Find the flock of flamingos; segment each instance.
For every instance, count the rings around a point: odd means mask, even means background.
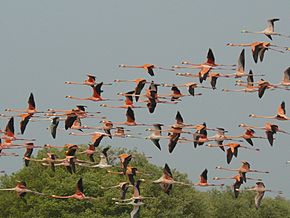
[[[254,139],[265,139],[272,146],[275,140],[274,135],[290,133],[280,128],[277,124],[267,121],[264,126],[258,127],[245,124],[239,124],[243,129],[242,134],[235,136],[229,136],[224,128],[209,128],[206,123],[198,124],[185,123],[180,111],[176,112],[175,122],[169,126],[159,123],[152,124],[140,123],[135,119],[134,110],[140,108],[148,108],[149,114],[158,109],[158,104],[178,104],[182,98],[203,95],[196,90],[205,89],[216,89],[218,78],[231,78],[236,80],[235,84],[240,89],[223,89],[224,92],[256,92],[259,98],[263,97],[268,90],[281,89],[290,91],[290,67],[285,69],[282,81],[275,84],[263,79],[263,75],[256,75],[251,71],[245,73],[245,48],[241,51],[237,64],[229,65],[216,63],[213,51],[209,48],[206,61],[200,64],[191,63],[187,61],[183,61],[181,66],[176,66],[165,68],[151,64],[145,64],[141,66],[118,65],[122,68],[140,68],[153,77],[156,71],[161,70],[175,71],[185,69],[193,71],[197,69],[198,73],[176,73],[177,76],[187,77],[192,81],[184,84],[170,84],[149,82],[142,78],[127,80],[115,80],[111,83],[96,82],[96,76],[88,74],[88,79],[81,82],[65,82],[65,84],[87,86],[91,88],[93,95],[84,98],[67,95],[66,98],[81,101],[89,101],[102,102],[101,107],[112,108],[122,108],[126,110],[126,120],[122,122],[115,122],[104,119],[96,112],[87,111],[86,106],[79,104],[72,110],[60,109],[50,109],[43,111],[37,111],[33,94],[31,93],[28,100],[28,107],[24,109],[6,109],[7,113],[0,115],[8,120],[6,127],[1,132],[0,156],[18,156],[18,153],[4,152],[8,149],[25,148],[24,159],[25,165],[29,166],[30,161],[35,161],[45,166],[49,166],[54,172],[56,167],[61,166],[65,167],[69,173],[76,173],[76,166],[95,168],[112,168],[112,161],[107,154],[109,147],[100,150],[96,149],[104,137],[137,138],[152,141],[156,149],[161,150],[160,140],[167,140],[169,153],[173,152],[178,143],[193,143],[195,148],[202,145],[210,147],[218,147],[225,153],[227,165],[231,163],[231,159],[238,156],[238,149],[248,149],[254,152],[259,150],[254,145]],[[82,151],[76,144],[67,144],[63,146],[66,150],[64,159],[60,159],[54,154],[50,152],[50,148],[58,146],[48,144],[44,145],[48,150],[47,157],[40,159],[31,158],[34,148],[42,147],[34,144],[35,139],[27,139],[14,133],[14,117],[20,117],[20,131],[23,136],[32,121],[51,120],[50,128],[51,136],[55,139],[60,130],[59,123],[64,121],[65,130],[79,130],[68,134],[75,136],[91,136],[91,142],[86,150]],[[119,171],[114,172],[107,169],[108,173],[124,175],[125,180],[115,186],[101,188],[120,188],[122,197],[112,199],[118,204],[130,204],[134,206],[130,217],[137,217],[144,199],[149,198],[141,195],[139,186],[144,179],[134,179],[139,170],[130,164],[132,154],[119,154],[120,164]],[[256,191],[255,205],[258,210],[265,192],[271,192],[282,194],[282,192],[267,189],[261,179],[248,177],[247,173],[270,173],[266,171],[252,169],[249,161],[243,161],[239,169],[233,169],[219,166],[215,169],[234,172],[232,176],[222,178],[218,177],[212,179],[217,181],[231,178],[235,182],[232,186],[234,195],[236,199],[242,191]],[[151,182],[160,185],[162,190],[169,195],[174,185],[201,186],[223,186],[224,184],[208,182],[207,169],[202,172],[198,183],[185,183],[174,180],[169,165],[165,164],[161,177]],[[263,61],[265,53],[270,50],[281,53],[287,52],[288,48],[267,42],[255,42],[246,44],[227,44],[227,46],[238,46],[251,48],[253,58],[255,63]],[[117,83],[131,83],[136,83],[135,89],[124,93],[118,93],[118,99],[105,99],[106,93],[101,88]],[[74,198],[80,200],[94,200],[94,197],[85,196],[82,178],[77,181],[76,192],[69,196],[50,195],[49,198]],[[262,31],[255,32],[243,31],[243,33],[264,34],[272,41],[272,37],[290,37],[274,31],[274,23],[280,19],[268,19],[268,26]],[[1,191],[15,191],[22,200],[27,193],[47,195],[27,188],[26,182],[20,180],[14,188],[1,189]],[[290,120],[286,115],[284,100],[278,107],[277,113],[270,116],[251,114],[249,117],[273,119],[284,121]],[[127,127],[143,126],[150,135],[145,137],[128,130]],[[90,126],[82,125],[82,121],[88,118],[101,119],[102,126]],[[245,184],[249,180],[255,180],[257,185],[249,189],[240,189],[241,185]],[[167,94],[159,94],[157,89],[169,87],[172,91]],[[79,153],[87,154],[88,160],[80,160],[75,156]],[[129,187],[133,187],[133,196],[126,199],[126,193]],[[234,71],[234,73],[220,73],[213,71],[220,70]],[[96,165],[94,154],[99,153],[99,161]],[[209,80],[209,86],[203,85],[205,80]],[[185,87],[188,91],[180,92],[181,87]],[[256,130],[262,131],[266,134],[256,134]],[[25,140],[24,144],[16,144],[20,140]],[[124,104],[113,103],[122,101],[124,97]],[[216,133],[208,136],[208,131]],[[261,78],[257,81],[253,81],[255,77]],[[10,115],[8,112],[21,114]],[[192,82],[196,77],[198,82]]]

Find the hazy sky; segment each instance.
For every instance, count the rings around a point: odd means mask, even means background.
[[[0,82],[1,112],[6,108],[26,108],[29,94],[33,92],[38,110],[45,110],[49,108],[70,109],[81,102],[63,98],[67,95],[76,95],[82,97],[91,96],[91,88],[65,85],[63,81],[84,81],[86,73],[91,72],[97,76],[98,81],[110,82],[116,79],[133,79],[142,77],[157,82],[169,82],[179,84],[193,80],[175,76],[176,72],[156,71],[156,77],[151,77],[141,69],[122,69],[117,66],[123,64],[141,65],[145,63],[150,63],[160,66],[169,67],[180,64],[184,59],[197,63],[204,62],[208,49],[212,47],[217,63],[230,64],[236,63],[242,48],[226,47],[226,43],[247,43],[255,41],[269,41],[265,36],[241,34],[241,30],[246,29],[255,31],[265,29],[267,19],[276,17],[280,18],[275,27],[275,31],[290,35],[289,1],[210,1],[170,1],[70,1],[2,1],[0,9],[1,44],[0,65],[1,78]],[[158,105],[154,114],[149,114],[147,109],[134,109],[137,122],[173,124],[176,111],[180,111],[186,123],[199,123],[206,122],[209,127],[223,127],[229,130],[229,135],[239,135],[244,131],[238,127],[241,122],[262,127],[267,120],[248,118],[251,113],[267,115],[275,114],[278,106],[284,99],[287,112],[290,108],[289,92],[280,90],[268,91],[262,99],[258,98],[257,93],[225,93],[220,91],[224,88],[235,88],[234,83],[235,79],[218,79],[217,90],[198,90],[203,96],[185,98],[177,105]],[[169,155],[167,147],[168,140],[162,140],[162,152],[158,151],[150,141],[132,139],[115,139],[111,140],[106,138],[101,144],[124,147],[135,148],[152,157],[152,162],[161,166],[167,163],[171,167],[188,174],[193,181],[197,181],[204,168],[209,168],[209,178],[216,176],[227,176],[232,174],[213,169],[218,165],[226,166],[225,154],[219,150],[201,146],[193,150],[193,144],[178,144],[173,153]],[[273,148],[264,140],[254,140],[255,146],[261,149],[260,153],[240,149],[238,158],[233,160],[229,167],[238,168],[241,164],[240,160],[249,160],[253,169],[270,170],[270,175],[249,175],[262,178],[269,189],[283,190],[286,197],[290,198],[289,178],[290,165],[285,164],[290,157],[289,136],[277,133]],[[272,51],[267,51],[263,63],[254,64],[249,47],[246,51],[246,69],[258,73],[266,74],[265,79],[274,83],[280,82],[284,71],[289,65],[290,52],[283,54]],[[57,140],[53,140],[46,129],[48,122],[28,123],[25,137],[37,138],[37,144],[89,143],[90,137],[69,137],[67,132],[58,132]],[[101,102],[85,102],[89,111],[100,111],[112,121],[125,121],[125,109],[106,109],[99,107]],[[23,165],[22,150],[19,157],[0,157],[0,167],[8,172],[14,172]],[[103,87],[103,97],[116,98],[116,93],[132,90],[136,84],[117,84],[111,87]],[[290,46],[290,39],[274,37],[273,44],[285,46]],[[290,121],[274,121],[283,129],[290,131]],[[98,125],[99,120],[83,120],[84,125]],[[0,119],[1,129],[5,127],[8,119]],[[145,135],[144,128],[129,128]],[[161,94],[169,93],[171,89],[159,88]],[[263,131],[257,131],[257,135],[264,135]],[[248,182],[249,187],[255,184]]]

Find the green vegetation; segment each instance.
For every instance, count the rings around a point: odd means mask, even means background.
[[[26,202],[20,199],[14,192],[8,191],[4,191],[0,192],[0,199],[1,217],[19,217],[23,218],[42,217],[62,217],[66,218],[76,217],[80,218],[101,217],[128,217],[133,207],[132,205],[115,205],[111,198],[119,198],[120,193],[120,189],[113,189],[103,190],[100,186],[111,186],[116,185],[120,182],[125,181],[125,177],[118,175],[114,175],[107,173],[105,169],[94,169],[77,166],[77,174],[69,174],[64,167],[56,167],[55,173],[48,167],[43,166],[39,163],[30,161],[29,167],[25,167],[18,172],[8,176],[4,176],[0,178],[1,184],[1,188],[6,188],[15,187],[17,180],[21,180],[26,181],[28,189],[35,190],[50,195],[72,195],[75,190],[76,183],[81,176],[83,179],[85,195],[99,198],[94,201],[82,201],[74,199],[52,199],[46,196],[33,195],[29,193],[25,196]],[[138,178],[143,178],[147,181],[141,184],[141,195],[155,197],[150,199],[144,199],[145,204],[141,206],[140,217],[200,217],[227,217],[236,218],[249,217],[253,218],[258,217],[290,217],[290,202],[280,197],[274,199],[265,197],[262,202],[261,206],[257,211],[254,205],[254,199],[255,193],[249,192],[241,193],[238,199],[235,199],[229,186],[221,190],[214,189],[207,192],[200,192],[191,187],[175,185],[171,195],[164,194],[159,185],[151,184],[151,181],[159,178],[162,174],[162,168],[153,165],[148,162],[143,154],[138,153],[135,151],[126,151],[134,155],[131,165],[137,167],[140,172],[144,172],[144,174],[138,174]],[[187,176],[178,172],[173,170],[174,180],[188,182]],[[42,150],[38,154],[36,158],[41,158],[46,156],[46,151]],[[110,154],[114,156],[124,152],[123,150],[113,150]],[[60,158],[64,157],[64,151],[53,150]],[[117,160],[115,160],[117,167],[112,168],[115,171],[120,170]],[[128,189],[127,198],[131,196],[132,187]],[[77,157],[81,159],[87,159],[83,154]]]

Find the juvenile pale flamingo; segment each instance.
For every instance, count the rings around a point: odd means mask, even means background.
[[[274,22],[281,20],[278,18],[273,18],[268,20],[267,19],[267,24],[268,24],[266,28],[265,29],[261,31],[254,31],[256,32],[244,30],[240,31],[243,33],[260,34],[263,34],[267,36],[271,41],[273,35],[280,36],[288,38],[290,38],[290,36],[281,34],[274,31]]]
[[[85,196],[84,191],[83,183],[82,178],[80,178],[77,183],[75,192],[73,195],[65,196],[61,196],[53,195],[49,196],[52,198],[65,199],[71,198],[79,200],[97,200],[97,198],[93,197]]]
[[[85,80],[82,82],[76,82],[66,81],[65,84],[69,84],[80,85],[84,85],[93,86],[97,84],[96,81],[96,76],[95,76],[91,74],[87,74],[87,78],[88,76],[87,80]],[[112,83],[108,83],[106,84],[102,84],[105,85],[112,85]]]
[[[255,191],[257,193],[255,197],[255,206],[257,210],[260,207],[262,199],[266,191],[267,192],[271,192],[279,194],[283,194],[282,193],[281,191],[275,191],[268,189],[266,189],[264,183],[262,182],[257,182],[255,187],[247,189],[241,190],[240,189],[236,189],[236,191]]]
[[[141,68],[141,69],[143,68],[150,76],[154,76],[155,75],[153,69],[159,69],[163,70],[174,71],[174,69],[170,69],[161,67],[151,64],[137,65],[138,66],[134,65],[130,65],[120,64],[119,67],[126,68]]]
[[[254,114],[250,114],[249,117],[256,118],[260,118],[275,119],[283,121],[286,120],[290,120],[290,117],[289,119],[286,115],[285,104],[285,102],[283,101],[279,106],[277,112],[278,113],[274,116],[262,116]]]

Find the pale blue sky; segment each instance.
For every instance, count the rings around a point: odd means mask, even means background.
[[[80,102],[63,98],[68,94],[86,97],[91,94],[90,88],[64,85],[64,80],[81,81],[85,79],[85,74],[91,72],[96,75],[99,81],[109,82],[115,79],[132,79],[141,77],[158,82],[184,83],[192,80],[178,77],[172,72],[158,71],[156,77],[152,78],[141,70],[125,69],[118,68],[119,64],[139,64],[150,63],[167,67],[179,64],[183,60],[189,60],[196,63],[204,62],[208,48],[212,48],[218,63],[236,63],[241,48],[225,47],[226,42],[243,43],[258,41],[269,41],[264,35],[245,35],[240,33],[241,29],[260,30],[265,28],[267,19],[277,17],[281,19],[275,26],[277,32],[290,35],[289,1],[211,1],[211,5],[206,1],[106,1],[2,1],[0,9],[1,44],[0,59],[1,113],[6,108],[25,108],[29,93],[33,92],[39,110],[45,110],[52,107],[70,109]],[[290,107],[289,91],[268,91],[263,98],[259,99],[256,93],[222,93],[221,88],[234,88],[234,79],[218,79],[218,90],[200,90],[204,96],[184,99],[177,105],[158,105],[155,114],[148,114],[147,109],[135,109],[136,121],[149,123],[158,122],[169,124],[173,123],[176,111],[180,111],[185,121],[189,123],[198,123],[207,122],[209,127],[223,127],[230,130],[230,135],[239,135],[244,131],[237,126],[242,122],[262,127],[266,120],[251,119],[247,117],[251,113],[270,115],[275,113],[283,99],[286,103],[286,112]],[[170,166],[188,174],[195,182],[204,168],[208,168],[210,177],[231,175],[214,169],[218,165],[226,166],[225,155],[218,149],[211,149],[204,147],[193,149],[192,144],[179,144],[173,153],[169,154],[167,148],[167,139],[161,142],[163,150],[159,152],[151,142],[131,139],[122,140],[116,139],[105,139],[102,144],[132,148],[135,147],[153,157],[151,162],[163,166],[166,161]],[[230,167],[240,167],[240,160],[249,160],[253,169],[270,170],[272,174],[261,177],[270,189],[283,190],[286,197],[290,197],[290,189],[288,184],[290,167],[284,163],[290,158],[289,135],[278,134],[273,148],[264,140],[255,140],[255,145],[263,151],[258,153],[240,149],[238,159],[233,159]],[[263,73],[267,75],[265,79],[277,84],[281,80],[283,72],[289,65],[289,53],[282,54],[271,51],[267,52],[263,63],[254,64],[249,47],[246,51],[246,70],[252,69],[256,73]],[[25,136],[37,138],[37,144],[52,143],[56,144],[73,143],[87,143],[90,138],[71,138],[65,133],[59,132],[56,140],[52,139],[46,129],[48,123],[29,123]],[[112,121],[123,121],[125,117],[125,110],[99,108],[100,103],[88,102],[89,111],[99,110]],[[0,166],[8,172],[13,172],[23,165],[21,157],[16,158],[0,157]],[[132,90],[136,84],[118,84],[111,87],[104,87],[103,97],[116,97],[115,93]],[[290,46],[290,39],[274,37],[273,44]],[[286,130],[290,131],[290,122],[275,122]],[[1,128],[5,127],[7,120],[0,119]],[[83,122],[89,125],[96,124],[91,119]],[[169,89],[160,89],[160,93],[168,93]],[[137,127],[138,132],[143,132],[143,128]],[[258,131],[259,135],[265,134]]]

